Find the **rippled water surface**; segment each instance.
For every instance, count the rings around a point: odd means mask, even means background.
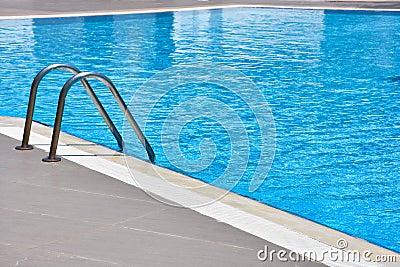
[[[230,91],[212,84],[191,84],[173,88],[157,103],[148,120],[153,122],[145,131],[157,154],[157,164],[186,173],[209,183],[223,173],[233,154],[249,155],[249,162],[240,183],[234,187],[233,191],[400,252],[400,186],[398,182],[400,171],[400,15],[393,13],[338,12],[328,11],[240,8],[139,15],[46,19],[0,20],[0,115],[25,117],[30,85],[36,73],[49,64],[62,62],[72,64],[83,70],[97,71],[105,74],[112,79],[126,102],[150,77],[164,69],[182,64],[192,65],[202,63],[223,65],[237,70],[248,77],[262,92],[272,111],[276,129],[276,148],[274,161],[266,180],[255,192],[250,192],[248,186],[257,165],[263,163],[259,126],[247,103]],[[115,141],[81,86],[75,85],[68,96],[62,129],[77,136],[118,149]],[[239,115],[222,121],[203,116],[189,120],[172,138],[160,140],[164,121],[178,107],[196,97],[214,99],[235,111]],[[70,76],[62,72],[53,72],[45,78],[39,88],[35,120],[52,125],[59,89]],[[203,169],[180,168],[165,152],[162,142],[167,146],[178,146],[187,161],[195,161],[212,153],[210,165]],[[234,144],[226,125],[238,119],[245,126],[250,144],[248,151],[233,151]],[[101,84],[93,83],[103,103],[121,131],[124,117],[110,94]],[[139,145],[134,153],[140,157],[145,157]],[[180,111],[178,120],[185,120],[185,115]],[[149,93],[148,102],[154,101]]]

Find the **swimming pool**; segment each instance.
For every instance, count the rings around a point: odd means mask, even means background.
[[[63,62],[73,64],[82,70],[97,71],[111,77],[127,103],[135,91],[151,77],[160,71],[180,64],[214,63],[232,67],[250,78],[261,90],[269,104],[274,117],[276,130],[276,148],[274,162],[266,180],[254,193],[247,189],[248,182],[255,170],[251,162],[241,181],[233,191],[400,252],[399,224],[400,220],[399,192],[400,148],[399,90],[400,82],[400,16],[394,13],[248,8],[238,8],[138,15],[12,20],[0,21],[0,56],[2,64],[0,71],[0,115],[25,117],[30,84],[38,71],[49,64]],[[63,130],[83,138],[118,149],[115,141],[82,88],[76,85],[67,99]],[[230,149],[229,137],[222,126],[204,117],[189,123],[179,141],[182,153],[193,160],[199,157],[199,145],[204,138],[213,138],[217,151]],[[58,89],[70,75],[55,72],[45,78],[39,89],[35,119],[47,124],[53,125]],[[209,168],[187,174],[208,182],[221,173],[231,155],[217,152],[216,161]],[[238,109],[243,108],[241,101],[234,102],[235,96],[219,88],[202,85],[203,89],[196,96],[211,96]],[[177,170],[164,155],[156,122],[153,133],[146,134],[157,155],[157,164]],[[122,129],[123,117],[113,99],[105,92],[99,96],[120,130]],[[193,96],[189,93],[183,94],[179,91],[166,96],[160,110],[171,108]],[[258,128],[250,115],[248,125],[254,132],[249,158],[259,158]],[[188,87],[186,92],[193,92],[193,87]],[[93,82],[93,88],[102,86]]]

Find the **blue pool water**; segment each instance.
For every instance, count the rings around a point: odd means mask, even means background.
[[[214,98],[236,110],[249,133],[250,150],[249,163],[241,181],[232,190],[238,193],[400,252],[400,186],[398,182],[400,170],[400,15],[394,13],[246,8],[241,8],[138,15],[44,19],[0,20],[0,115],[25,117],[31,81],[40,69],[52,63],[70,63],[84,70],[97,71],[105,74],[112,79],[126,102],[152,76],[162,70],[182,64],[219,64],[236,69],[253,81],[268,102],[274,118],[276,130],[276,151],[271,169],[262,185],[254,192],[248,191],[248,185],[261,156],[260,130],[253,115],[245,115],[250,106],[229,91],[214,85],[197,84],[178,87],[167,93],[157,105],[159,111],[149,115],[152,121],[163,120],[177,106],[193,97]],[[178,137],[169,141],[179,144],[181,153],[191,161],[201,157],[202,140],[212,140],[216,159],[204,170],[181,170],[165,155],[160,139],[162,123],[155,123],[145,132],[157,155],[157,164],[186,173],[199,179],[209,182],[222,173],[232,155],[232,143],[223,122],[204,117],[199,117],[187,123]],[[67,101],[62,129],[77,136],[118,149],[115,141],[83,89],[77,85],[72,88]],[[70,76],[62,72],[54,72],[44,79],[39,89],[35,119],[46,124],[53,124],[58,90]],[[113,99],[101,84],[92,83],[118,128],[122,129],[123,117]],[[142,150],[139,146],[137,156],[143,157]]]

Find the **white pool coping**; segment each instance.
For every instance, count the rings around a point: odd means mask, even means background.
[[[129,156],[123,156],[118,152],[102,146],[78,138],[65,133],[61,133],[57,154],[68,160],[131,185],[138,186],[137,181],[142,184],[147,181],[146,189],[170,201],[182,204],[202,214],[216,219],[256,236],[303,255],[312,252],[316,253],[318,259],[323,259],[322,255],[328,251],[343,252],[336,247],[339,239],[346,239],[348,246],[344,251],[371,251],[372,255],[395,255],[397,262],[400,262],[400,254],[346,234],[253,200],[209,185],[200,181],[169,170]],[[36,148],[48,152],[52,132],[52,128],[34,122],[31,135],[30,142]],[[0,133],[18,140],[22,139],[24,119],[12,117],[0,117]],[[336,261],[325,257],[322,263],[331,266],[396,266],[392,264],[380,264],[364,261],[356,262]],[[158,173],[162,173],[164,177],[168,177],[167,183],[159,177]],[[127,167],[126,163],[134,164],[135,168],[131,170]],[[202,203],[211,202],[206,205],[193,205],[193,203]],[[216,201],[211,201],[223,194],[224,197]],[[29,151],[16,151],[16,153],[29,153]],[[131,176],[134,171],[135,181]],[[42,163],[46,164],[58,164],[56,163]]]
[[[0,20],[30,19],[51,18],[68,18],[72,17],[95,16],[122,15],[145,14],[154,13],[187,11],[204,10],[228,8],[265,8],[288,9],[317,10],[322,10],[365,11],[388,12],[400,12],[400,9],[390,9],[370,8],[354,7],[332,6],[319,6],[316,0],[315,5],[305,6],[286,5],[264,4],[239,4],[231,5],[233,4],[221,5],[211,5],[194,7],[190,6],[186,7],[169,7],[145,9],[130,9],[126,10],[104,11],[82,12],[54,12],[50,14],[17,15],[0,16]],[[377,3],[383,3],[387,2],[394,3],[400,1],[391,1],[379,0],[375,1],[365,0],[352,1],[348,0],[328,0],[325,2],[355,2],[366,3],[370,2]]]

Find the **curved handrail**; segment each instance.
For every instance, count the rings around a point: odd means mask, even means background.
[[[64,85],[60,93],[58,103],[57,111],[54,125],[52,138],[49,156],[43,159],[43,161],[48,162],[57,162],[62,159],[56,156],[56,151],[58,143],[62,120],[66,97],[69,90],[76,82],[81,81],[87,78],[95,78],[100,81],[104,83],[109,89],[116,100],[121,110],[123,111],[126,118],[135,132],[143,146],[145,148],[151,162],[154,163],[155,161],[155,156],[154,152],[139,126],[133,117],[119,93],[110,79],[104,75],[99,73],[93,72],[82,72],[77,74],[68,80]]]
[[[67,64],[53,64],[44,68],[37,74],[32,83],[31,88],[30,95],[27,112],[25,123],[24,132],[21,146],[14,147],[18,150],[29,150],[33,149],[33,146],[28,144],[31,130],[34,110],[38,86],[41,81],[47,74],[53,70],[60,69],[69,71],[75,75],[81,73],[79,69],[71,65]],[[88,94],[106,123],[113,134],[121,150],[123,147],[122,137],[108,115],[98,98],[89,84],[86,79],[82,79],[81,81]]]

